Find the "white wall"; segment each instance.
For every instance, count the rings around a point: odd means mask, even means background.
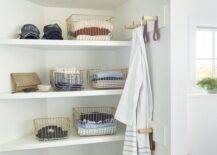
[[[181,0],[183,1],[177,0],[171,0],[171,81],[171,94],[172,114],[171,118],[172,118],[171,122],[172,126],[172,142],[171,140],[172,148],[172,155],[182,155],[187,153],[187,138],[186,140],[187,135],[187,99],[188,75],[188,58],[189,54],[188,47],[188,38],[189,40],[188,31],[188,20],[192,17],[216,17],[217,2],[212,0]],[[209,149],[213,148],[212,144],[208,147]],[[205,138],[204,144],[208,142]],[[200,104],[196,105],[199,109]],[[208,135],[213,133],[207,132]],[[193,140],[191,143],[195,143]],[[200,150],[200,147],[197,148]],[[200,114],[195,111],[198,114]],[[189,119],[193,118],[188,118]]]
[[[212,155],[216,154],[217,150],[217,138],[216,134],[217,128],[217,122],[216,117],[217,119],[217,113],[216,111],[217,107],[216,103],[217,99],[216,95],[209,95],[205,96],[204,95],[200,96],[190,96],[188,100],[188,149],[189,155],[202,155],[207,154]]]
[[[164,28],[160,30],[162,39],[158,42],[156,42],[152,41],[148,46],[147,50],[148,54],[148,58],[150,66],[152,84],[153,88],[154,102],[154,120],[157,124],[158,122],[165,127],[166,127],[166,133],[165,138],[161,137],[162,141],[166,140],[166,146],[162,145],[162,143],[156,143],[156,148],[155,155],[169,155],[170,153],[170,68],[170,60],[169,39],[169,30],[168,28]]]
[[[20,29],[24,23],[31,23],[36,25],[41,30],[44,23],[43,9],[42,7],[34,4],[25,0],[19,0],[19,2],[16,1],[18,0],[1,0],[0,10],[1,18],[1,24],[0,28],[1,28],[0,38],[16,38],[18,33],[20,32]]]
[[[127,40],[125,39],[130,39],[131,35],[131,30],[125,30],[124,26],[126,25],[124,24],[129,24],[129,22],[135,20],[137,21],[142,19],[142,16],[158,16],[159,18],[159,27],[163,27],[164,26],[169,25],[169,0],[127,0],[124,4],[120,6],[115,9],[115,26],[116,28],[114,34],[115,39],[122,39]],[[149,22],[148,27],[149,31],[152,31],[153,29],[153,23],[151,22]]]

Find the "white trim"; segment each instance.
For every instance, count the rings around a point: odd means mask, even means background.
[[[215,38],[216,40],[215,35],[216,32],[214,31],[212,31],[212,40],[213,38],[212,43],[213,41],[212,48],[212,77],[215,77],[216,74],[215,67],[216,64],[215,63],[216,59],[215,61],[215,40],[216,42]]]
[[[197,25],[195,21],[190,20],[189,25],[189,54],[188,62],[189,66],[189,89],[188,87],[189,92],[194,92],[198,89],[195,88],[195,84],[196,78],[195,79],[196,71],[196,62],[195,64],[196,58],[195,52],[196,50],[196,35]]]
[[[217,27],[213,26],[214,27],[206,26],[197,26],[197,29],[206,30],[210,31],[208,30],[217,31]]]
[[[217,58],[197,58],[197,60],[210,60],[214,59],[217,60]]]

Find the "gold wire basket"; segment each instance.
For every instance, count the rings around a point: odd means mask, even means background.
[[[93,70],[88,70],[87,73],[88,84],[92,87],[96,89],[119,89],[124,87],[128,72],[128,69],[113,69],[109,70],[95,69],[91,69]],[[106,76],[107,73],[107,75],[112,74],[112,73],[116,74],[116,77]],[[102,75],[101,77],[97,77],[97,75],[101,75],[100,74]],[[104,77],[103,75],[104,74]]]
[[[78,70],[78,73],[62,72],[57,71],[60,69],[56,69],[58,70],[51,70],[50,73],[50,82],[53,88],[58,91],[69,91],[80,90],[84,89],[84,71],[82,70]],[[67,69],[65,70],[71,70],[69,69],[65,68]],[[61,70],[63,70],[62,68]]]
[[[71,127],[69,118],[63,117],[57,117],[53,118],[39,118],[34,120],[34,133],[37,139],[41,141],[43,141],[58,140],[68,138],[70,130],[70,126]]]
[[[111,107],[80,107],[76,108],[73,108],[73,122],[79,136],[92,136],[107,135],[111,135],[116,133],[117,129],[117,120],[114,119],[115,111],[116,111],[115,108]]]
[[[73,14],[67,18],[66,21],[67,29],[68,39],[85,40],[96,40],[101,41],[106,40],[110,40],[112,36],[113,27],[112,20],[115,17],[110,16],[96,15],[74,14]]]

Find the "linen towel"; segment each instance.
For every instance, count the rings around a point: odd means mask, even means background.
[[[106,78],[112,77],[110,78],[124,78],[124,76],[122,72],[118,71],[101,71],[103,72],[98,72],[93,74],[93,78],[95,79]]]
[[[153,103],[151,85],[148,64],[146,50],[143,37],[143,26],[133,30],[132,50],[131,48],[129,71],[125,86],[116,113],[115,118],[121,122],[127,125],[125,136],[123,155],[151,155],[150,145],[149,138],[149,134],[139,134],[137,129],[150,128],[149,123],[153,117]]]

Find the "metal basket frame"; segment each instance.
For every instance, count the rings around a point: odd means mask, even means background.
[[[68,39],[71,40],[75,39],[77,38],[73,37],[74,27],[74,23],[77,22],[81,21],[82,20],[89,20],[96,19],[94,20],[98,19],[111,22],[111,24],[114,18],[113,16],[96,15],[78,14],[73,14],[71,15],[66,19],[67,33]],[[88,41],[88,36],[87,39]]]
[[[75,76],[80,78],[79,81],[81,82],[77,83],[78,84],[82,85],[81,88],[77,88],[76,90],[76,88],[70,89],[70,87],[65,89],[61,89],[56,86],[56,82],[57,82],[55,75],[56,70],[55,72],[55,70],[51,70],[50,73],[50,81],[51,85],[54,89],[58,91],[58,90],[65,91],[77,90],[81,90],[84,89],[85,82],[84,81],[84,77],[85,73],[84,70],[79,70],[79,74],[80,73],[78,77],[78,74],[74,74]],[[69,79],[71,76],[68,77]],[[74,85],[76,85],[76,84],[75,82]],[[67,79],[67,75],[66,77]]]

